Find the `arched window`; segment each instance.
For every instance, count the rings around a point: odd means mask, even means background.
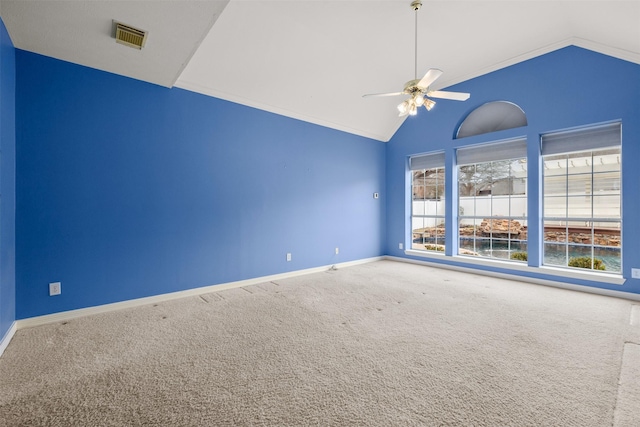
[[[482,105],[471,112],[467,116],[460,125],[456,134],[456,139],[519,127],[527,125],[527,119],[523,110],[517,105],[513,103],[505,101],[494,101]]]

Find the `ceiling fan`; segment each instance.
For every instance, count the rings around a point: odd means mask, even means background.
[[[430,68],[422,79],[417,79],[417,12],[421,8],[422,4],[421,0],[415,0],[411,2],[411,7],[415,12],[415,66],[414,79],[405,83],[403,91],[399,92],[367,94],[362,97],[375,97],[388,96],[409,95],[411,96],[398,105],[399,115],[400,117],[417,114],[417,108],[424,105],[428,111],[434,107],[436,102],[429,98],[435,98],[464,101],[470,97],[469,93],[443,91],[436,91],[430,90],[430,85],[444,73],[440,70],[435,68]]]

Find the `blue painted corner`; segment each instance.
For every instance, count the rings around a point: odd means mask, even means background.
[[[15,270],[15,151],[16,142],[15,119],[15,97],[16,75],[15,50],[4,23],[0,19],[0,340],[8,332],[16,318],[16,308],[15,295],[16,291]]]

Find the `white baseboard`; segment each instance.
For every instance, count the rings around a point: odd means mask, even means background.
[[[61,312],[17,320],[15,324],[17,330],[41,325],[70,320],[86,316],[114,311],[122,309],[163,302],[180,298],[200,295],[235,288],[244,287],[277,280],[320,272],[326,271],[333,267],[340,268],[382,260],[385,258],[381,256],[323,266],[266,276],[191,289],[113,303]]]
[[[186,297],[194,296],[278,280],[326,271],[333,267],[340,268],[363,264],[383,260],[396,261],[489,276],[559,288],[631,300],[640,301],[640,295],[624,292],[571,284],[549,280],[526,277],[515,274],[500,273],[472,268],[392,256],[380,256],[347,262],[266,276],[191,289],[107,304],[28,318],[15,321],[0,342],[0,357],[7,347],[17,330],[47,324],[75,319],[81,317],[151,304],[158,303]]]
[[[564,289],[589,293],[618,298],[636,301],[640,301],[640,295],[632,293],[605,289],[581,285],[577,285],[556,281],[522,276],[515,273],[514,274],[502,273],[468,267],[411,259],[392,256],[385,256],[384,259],[433,267],[488,276],[523,282]]]
[[[17,330],[17,323],[18,322],[14,321],[7,332],[6,332],[4,336],[0,341],[0,357],[1,357],[14,335]]]

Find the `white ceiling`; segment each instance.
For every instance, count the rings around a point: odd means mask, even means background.
[[[9,1],[1,0],[0,5],[2,18],[16,48],[168,87],[172,87],[182,71],[229,1],[164,1],[144,0],[140,1],[104,0],[83,1],[79,0],[31,0]],[[149,32],[145,47],[139,50],[116,43],[113,34],[113,19]]]
[[[401,98],[361,98],[364,93],[401,91],[405,82],[414,78],[414,16],[409,0],[258,1],[240,0],[223,1],[181,0],[107,1],[1,0],[0,11],[14,44],[18,48],[168,87],[175,86],[383,141],[389,140],[403,121],[395,108]],[[440,89],[568,45],[576,45],[640,64],[640,0],[557,1],[535,0],[423,0],[424,5],[418,13],[418,78],[430,67],[443,69],[444,74],[432,87]],[[150,31],[145,49],[138,51],[115,43],[111,31],[113,19]],[[437,108],[445,108],[451,101],[439,100]],[[594,79],[594,85],[606,83]]]

